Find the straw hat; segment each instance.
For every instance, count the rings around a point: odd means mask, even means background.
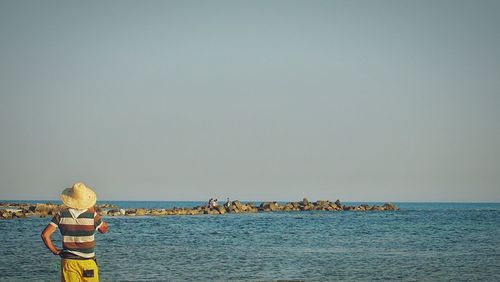
[[[91,188],[86,187],[84,183],[78,182],[73,185],[72,188],[68,188],[64,189],[60,196],[61,201],[67,206],[71,208],[80,209],[86,209],[95,205],[96,201],[96,193],[90,189]]]

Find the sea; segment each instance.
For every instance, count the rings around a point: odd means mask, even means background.
[[[107,234],[96,234],[96,251],[101,281],[500,281],[500,203],[395,203],[402,210],[391,212],[335,212],[321,211],[210,215],[147,217],[104,217],[110,227]],[[0,220],[0,281],[58,281],[60,276],[59,258],[51,254],[43,245],[40,234],[51,218],[29,218],[10,220]],[[109,202],[124,208],[166,208],[199,206],[202,202]],[[52,236],[57,245],[61,245],[60,234]]]

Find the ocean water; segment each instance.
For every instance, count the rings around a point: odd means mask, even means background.
[[[109,223],[109,233],[96,235],[96,251],[100,268],[101,281],[265,281],[288,280],[323,281],[382,281],[500,281],[500,204],[450,203],[396,203],[403,210],[395,212],[288,212],[245,214],[149,217],[113,217],[104,219]],[[0,281],[57,281],[59,277],[59,258],[51,254],[44,246],[39,234],[51,218],[31,218],[27,219],[0,221]],[[150,207],[161,208],[199,205],[199,202],[115,202],[122,207]],[[55,243],[60,245],[60,235],[53,236]]]

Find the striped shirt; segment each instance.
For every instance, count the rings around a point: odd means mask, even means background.
[[[101,218],[92,207],[82,212],[77,210],[65,209],[58,212],[53,218],[50,223],[52,225],[59,228],[62,236],[63,248],[63,253],[67,252],[83,258],[92,258],[95,256],[94,249],[95,245],[94,236],[96,230],[100,228],[103,223]]]

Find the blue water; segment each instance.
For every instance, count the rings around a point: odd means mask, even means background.
[[[176,281],[225,280],[259,281],[278,280],[335,281],[344,280],[373,281],[380,280],[403,281],[500,281],[500,204],[398,203],[403,210],[396,212],[301,212],[184,216],[146,217],[120,217],[106,218],[109,225],[109,233],[96,235],[101,281],[160,280]],[[45,249],[39,235],[50,218],[31,218],[20,220],[0,221],[1,246],[0,250],[0,281],[58,281],[58,259]],[[188,202],[142,202],[145,207],[179,207]],[[122,207],[140,207],[139,202],[120,202]],[[59,236],[54,236],[56,243],[60,244]]]

